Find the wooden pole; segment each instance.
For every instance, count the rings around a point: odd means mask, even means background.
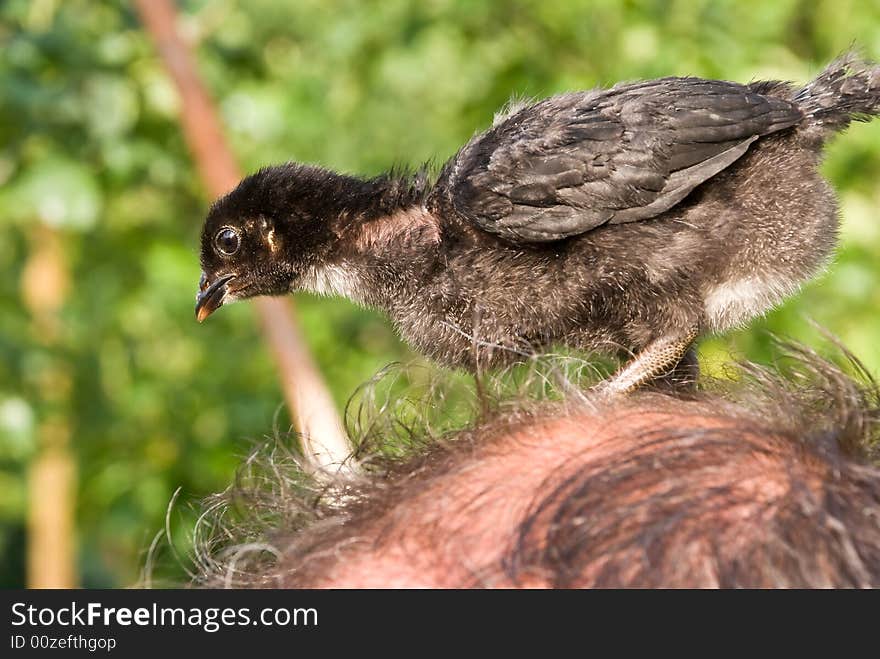
[[[326,385],[306,348],[295,320],[292,302],[285,298],[257,298],[254,303],[261,326],[278,366],[282,387],[296,428],[302,435],[303,450],[314,466],[321,471],[334,473],[351,470],[354,466],[347,461],[351,453],[351,447]],[[231,190],[241,178],[241,174],[227,145],[213,104],[197,73],[193,56],[176,31],[176,10],[171,0],[136,0],[135,5],[143,23],[151,35],[166,68],[175,83],[181,98],[181,121],[185,136],[203,181],[210,194],[218,197]]]
[[[28,476],[27,549],[27,584],[29,588],[73,588],[77,586],[74,512],[76,496],[76,475],[75,464],[69,448],[70,438],[69,419],[57,410],[41,421],[38,428],[38,452],[30,466]],[[57,343],[61,332],[58,315],[67,293],[69,276],[58,232],[39,225],[32,236],[32,248],[21,278],[21,292],[24,303],[31,316],[34,333],[47,347]],[[66,364],[54,361],[42,374],[39,387],[41,400],[51,409],[62,409],[69,403],[70,374]]]

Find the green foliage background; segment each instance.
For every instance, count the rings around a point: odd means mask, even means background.
[[[270,432],[281,398],[273,368],[247,305],[235,305],[198,327],[191,314],[199,271],[196,238],[207,203],[179,132],[176,95],[127,2],[107,0],[7,0],[0,4],[0,375],[0,586],[22,585],[27,466],[36,450],[36,428],[49,414],[62,414],[71,425],[78,470],[77,514],[80,578],[85,587],[134,584],[150,539],[163,523],[167,503],[176,487],[193,499],[225,487],[251,442]],[[536,0],[493,2],[458,0],[301,0],[290,2],[220,0],[182,3],[181,29],[198,47],[200,70],[219,104],[232,146],[246,170],[290,158],[372,175],[392,165],[444,161],[512,95],[538,96],[630,79],[679,74],[732,79],[778,78],[804,82],[853,41],[880,58],[880,4],[875,0],[677,0],[668,2]],[[842,248],[828,274],[748,331],[703,342],[703,354],[710,367],[730,352],[769,361],[767,329],[819,345],[819,337],[803,320],[807,314],[838,335],[876,374],[880,369],[880,186],[880,123],[856,126],[831,146],[824,171],[842,195]],[[379,315],[340,301],[299,298],[305,334],[340,406],[360,383],[391,360],[412,358]],[[21,275],[41,223],[60,228],[73,277],[59,342],[48,348],[36,333],[21,298]]]

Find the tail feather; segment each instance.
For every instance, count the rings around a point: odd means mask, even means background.
[[[794,100],[805,113],[804,130],[825,139],[833,133],[844,129],[853,121],[867,121],[880,113],[880,64],[863,59],[856,52],[848,52],[827,66],[819,76],[796,93]]]

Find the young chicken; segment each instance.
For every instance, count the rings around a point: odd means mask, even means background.
[[[385,311],[403,338],[417,350],[444,365],[474,370],[499,365],[557,344],[577,349],[633,355],[603,388],[622,393],[674,370],[699,335],[739,327],[778,304],[821,268],[834,248],[838,225],[835,195],[817,171],[825,142],[855,119],[863,120],[880,112],[880,67],[849,54],[834,63],[801,90],[777,81],[742,84],[693,78],[668,78],[555,96],[534,104],[514,106],[498,117],[491,128],[470,140],[444,167],[433,185],[424,175],[360,179],[297,163],[268,167],[248,177],[212,206],[203,228],[201,247],[202,276],[195,313],[200,322],[225,303],[258,295],[280,295],[300,290],[341,296]]]

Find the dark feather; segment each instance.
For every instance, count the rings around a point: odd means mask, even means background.
[[[524,109],[475,138],[461,150],[438,183],[458,214],[482,229],[514,241],[547,242],[581,234],[607,222],[618,223],[653,218],[681,201],[696,187],[738,160],[758,137],[794,126],[804,117],[800,108],[785,99],[763,95],[736,83],[685,78],[667,78],[661,80],[618,86],[613,89],[556,96]]]

